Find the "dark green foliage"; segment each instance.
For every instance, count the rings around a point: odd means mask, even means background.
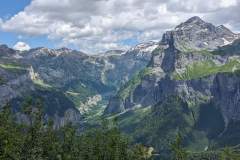
[[[128,140],[119,130],[114,124],[110,125],[105,120],[101,127],[90,130],[80,134],[75,127],[70,124],[58,130],[54,130],[53,122],[50,120],[46,123],[42,112],[43,105],[40,100],[35,100],[29,97],[27,98],[22,107],[22,112],[26,117],[25,125],[15,123],[14,117],[12,113],[10,105],[5,106],[0,113],[0,160],[134,160],[145,160],[151,157],[151,155],[146,147],[137,145],[135,146],[130,145]]]
[[[189,154],[187,158],[187,160],[220,160],[220,155],[219,151],[203,151],[205,152],[190,153]]]
[[[176,96],[170,96],[161,103],[159,103],[147,110],[149,108],[142,108],[131,110],[117,116],[120,128],[126,133],[132,136],[133,140],[137,143],[140,142],[148,146],[152,146],[156,153],[157,160],[169,160],[173,148],[174,147],[168,144],[175,144],[175,153],[177,147],[181,149],[182,145],[187,150],[188,156],[187,160],[200,160],[204,159],[209,160],[219,160],[219,154],[218,148],[228,145],[232,146],[235,145],[240,144],[239,135],[239,123],[234,122],[230,122],[226,131],[224,133],[224,121],[220,111],[216,104],[211,101],[197,105],[190,105],[180,97]],[[181,146],[178,139],[174,141],[177,134],[181,132]]]
[[[0,160],[86,160],[147,160],[153,158],[162,160],[171,158],[174,160],[238,160],[239,152],[234,148],[219,149],[215,151],[193,152],[184,148],[187,137],[191,131],[189,129],[193,124],[192,114],[186,103],[174,96],[167,99],[164,103],[155,105],[150,115],[146,117],[145,123],[139,123],[138,131],[143,130],[138,135],[138,140],[143,142],[149,146],[154,146],[149,148],[140,144],[134,145],[129,143],[129,140],[119,131],[117,121],[114,120],[114,123],[104,120],[101,126],[94,128],[80,134],[77,129],[70,124],[58,130],[54,130],[53,121],[49,120],[47,123],[44,118],[42,109],[43,105],[41,100],[37,100],[30,97],[26,99],[22,106],[22,112],[26,117],[26,124],[22,125],[15,122],[15,117],[12,113],[10,105],[6,105],[0,112]],[[183,137],[178,133],[182,133]]]
[[[224,120],[222,116],[221,112],[216,106],[213,102],[208,103],[210,104],[204,104],[200,105],[199,116],[198,121],[196,125],[196,127],[200,130],[205,131],[203,132],[207,133],[208,137],[212,139],[213,138],[217,137],[219,135],[223,132],[225,126],[224,125]]]
[[[187,160],[240,160],[240,156],[239,145],[232,147],[228,147],[220,148],[216,150],[209,151],[197,152],[196,153],[192,152],[188,152],[188,155]]]
[[[240,153],[235,150],[234,149],[229,147],[225,147],[222,151],[220,156],[220,160],[240,160]]]
[[[225,132],[220,136],[222,137],[218,137],[217,141],[219,146],[224,147],[226,143],[227,144],[233,146],[240,144],[240,140],[239,136],[240,130],[240,122],[238,121],[239,122],[230,121]]]
[[[182,137],[180,133],[178,133],[175,140],[171,145],[171,148],[173,152],[173,160],[186,160],[187,156],[187,152],[184,148],[183,150],[182,143]]]
[[[29,99],[32,99],[33,102],[32,102],[34,106],[37,102],[37,99],[40,99],[42,102],[42,111],[52,117],[53,116],[57,114],[58,115],[62,117],[66,111],[66,110],[70,108],[77,111],[76,107],[75,107],[73,102],[62,93],[60,91],[54,90],[49,91],[45,90],[37,90],[34,92],[32,92],[22,98],[20,97],[16,98],[11,101],[11,105],[15,107],[13,108],[18,111],[22,110],[22,102],[26,103]]]
[[[0,113],[0,154],[0,159],[8,160],[13,159],[19,159],[20,157],[20,148],[22,147],[22,143],[20,141],[19,127],[15,127],[16,125],[13,121],[11,113],[11,110],[10,105],[6,105],[6,107],[5,105]]]
[[[190,132],[190,128],[194,126],[194,120],[192,116],[192,112],[189,109],[187,103],[183,102],[179,97],[173,96],[166,99],[163,103],[155,105],[152,110],[150,114],[143,119],[137,126],[133,136],[134,136],[137,142],[142,142],[148,145],[153,146],[156,151],[160,153],[161,157],[168,158],[170,153],[171,147],[170,149],[169,144],[173,142],[179,131],[184,135],[186,135]]]

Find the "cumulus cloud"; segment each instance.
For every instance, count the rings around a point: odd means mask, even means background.
[[[22,51],[26,51],[31,49],[31,48],[27,43],[19,41],[19,42],[16,43],[13,48],[16,50]]]
[[[5,31],[14,32],[24,35],[25,34],[36,36],[41,35],[45,35],[52,40],[60,40],[62,45],[72,44],[76,45],[82,50],[89,52],[97,52],[109,49],[121,49],[129,47],[128,44],[123,43],[125,40],[133,38],[140,42],[154,40],[160,40],[163,32],[172,28],[181,22],[192,16],[198,15],[204,19],[219,24],[227,24],[235,30],[239,27],[240,4],[239,0],[167,0],[95,0],[32,0],[31,4],[22,11],[7,20],[0,22],[0,28]]]

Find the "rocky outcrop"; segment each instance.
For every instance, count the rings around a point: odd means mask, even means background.
[[[238,34],[236,34],[232,32],[224,26],[222,25],[217,27],[210,23],[208,23],[204,21],[198,17],[193,17],[191,18],[185,22],[177,26],[173,31],[169,31],[164,34],[162,40],[163,43],[168,43],[173,40],[174,40],[174,44],[177,48],[185,51],[192,50],[196,50],[204,48],[205,49],[215,49],[219,46],[223,46],[231,43],[238,38]]]
[[[234,73],[236,74],[219,74],[215,77],[212,89],[213,99],[214,97],[214,102],[220,107],[221,111],[227,125],[230,121],[239,121],[240,119],[240,77],[238,73]]]
[[[115,97],[111,99],[105,112],[107,114],[112,114],[121,112],[141,106],[142,107],[153,106],[164,101],[168,97],[174,95],[179,96],[191,106],[212,101],[221,109],[226,125],[233,119],[238,120],[240,116],[239,111],[239,90],[239,76],[235,74],[235,71],[240,69],[239,66],[239,59],[237,49],[240,45],[237,45],[237,34],[233,33],[224,26],[215,27],[214,25],[205,22],[198,17],[194,17],[176,27],[175,30],[165,33],[162,40],[157,49],[153,50],[153,56],[148,66],[151,68],[151,73],[141,78],[141,83],[131,90],[129,96],[123,98],[121,97]],[[224,38],[230,42],[226,47]]]
[[[142,71],[122,88],[118,92],[110,101],[105,111],[105,115],[115,115],[119,120],[120,128],[132,136],[136,142],[140,142],[153,147],[162,154],[165,159],[169,159],[169,143],[173,140],[177,133],[181,133],[184,138],[184,145],[195,151],[202,151],[206,150],[214,143],[216,147],[227,145],[236,145],[240,136],[238,131],[240,119],[240,73],[239,40],[237,34],[233,33],[224,26],[217,27],[204,21],[197,17],[194,17],[179,25],[175,29],[164,34],[162,39],[157,48],[153,51],[151,60],[146,69],[148,73],[142,74]]]

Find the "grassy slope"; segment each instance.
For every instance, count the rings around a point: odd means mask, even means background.
[[[46,90],[51,89],[52,89],[52,86],[46,83],[41,79],[36,79],[32,81],[34,82],[33,83],[40,89],[48,89]]]
[[[76,106],[80,106],[81,103],[85,103],[88,97],[90,97],[96,94],[98,94],[94,90],[86,86],[85,86],[81,83],[77,83],[73,85],[69,88],[70,89],[66,91],[65,95],[73,101]]]
[[[81,105],[82,105],[87,102],[89,97],[92,97],[98,94],[97,91],[90,87],[85,85],[80,82],[78,82],[71,85],[65,92],[66,97],[67,97],[73,102],[76,107],[76,108],[80,109]],[[89,110],[85,112],[84,113],[85,121],[86,121],[90,124],[97,124],[99,123],[95,121],[100,121],[102,114],[107,104],[107,103],[103,96],[102,98],[104,98],[96,103],[98,104],[89,106]]]
[[[8,71],[15,72],[19,72],[27,70],[22,66],[18,64],[12,63],[5,64],[1,63],[0,62],[0,67]]]
[[[124,99],[129,96],[132,91],[141,83],[141,80],[144,76],[149,75],[153,72],[150,71],[152,71],[150,67],[148,67],[144,69],[138,73],[134,75],[132,79],[125,84],[119,91],[117,95],[123,99]]]
[[[173,78],[176,80],[187,80],[196,79],[211,75],[219,73],[224,73],[233,72],[240,69],[240,61],[236,59],[231,59],[233,60],[229,60],[226,64],[222,65],[218,65],[216,64],[212,61],[211,60],[199,62],[195,62],[187,66],[185,71],[182,73],[173,72]]]
[[[4,62],[0,62],[0,68],[8,72],[10,73],[8,74],[12,74],[16,76],[22,74],[26,72],[26,68],[23,66],[15,62],[8,63]],[[0,85],[1,85],[7,82],[7,81],[4,77],[0,75]]]
[[[172,141],[178,132],[184,133],[184,135],[188,134],[193,126],[194,122],[192,115],[190,111],[187,107],[187,104],[177,97],[169,97],[166,101],[161,104],[155,105],[145,117],[141,119],[141,121],[136,125],[136,129],[131,133],[137,142],[142,142],[147,145],[153,146],[156,151],[162,154],[163,158],[168,156],[170,142]]]
[[[191,109],[188,104],[177,97],[174,96],[169,98],[161,104],[158,104],[153,107],[142,108],[138,108],[134,110],[130,110],[124,113],[119,114],[110,118],[114,119],[116,118],[119,125],[121,129],[129,135],[137,142],[141,142],[148,146],[152,146],[158,152],[162,153],[164,157],[168,155],[169,149],[169,145],[179,131],[184,137],[184,142],[189,152],[194,153],[194,157],[207,157],[213,154],[212,152],[202,152],[207,148],[212,145],[213,136],[216,137],[221,131],[221,126],[220,128],[216,126],[216,122],[213,120],[221,121],[217,112],[215,115],[216,110],[212,105],[208,104],[205,106],[198,106],[199,116],[193,117]],[[210,122],[205,127],[206,122],[203,122],[204,119]],[[214,114],[210,113],[214,111]]]

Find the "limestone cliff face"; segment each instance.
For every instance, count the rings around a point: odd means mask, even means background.
[[[34,89],[29,78],[28,74],[24,74],[15,79],[11,80],[10,80],[4,84],[0,86],[0,104],[5,104],[12,99],[22,95],[23,94],[29,91]]]
[[[153,106],[162,102],[170,96],[174,95],[182,98],[190,107],[211,102],[213,101],[220,109],[226,125],[233,120],[239,120],[240,116],[239,111],[239,84],[240,77],[236,72],[240,69],[239,62],[240,50],[236,49],[240,46],[240,44],[237,40],[238,36],[222,26],[218,27],[203,21],[199,17],[194,17],[178,26],[177,26],[175,30],[167,32],[164,36],[157,49],[153,50],[153,56],[148,66],[151,73],[140,77],[141,82],[134,87],[132,87],[127,96],[123,97],[118,94],[113,98],[111,99],[105,112],[107,114],[112,114],[126,111],[140,107],[144,107]],[[225,39],[228,39],[227,46]],[[123,89],[118,92],[121,93]]]
[[[226,124],[228,124],[231,120],[235,121],[239,121],[240,119],[240,78],[239,74],[219,74],[215,77],[212,89],[213,97],[214,100],[220,108],[222,112],[222,114],[225,120]]]
[[[54,122],[54,127],[58,128],[64,125],[69,122],[74,123],[79,123],[82,117],[79,112],[71,102],[61,94],[59,92],[58,94],[53,91],[49,90],[47,85],[44,85],[44,81],[42,80],[40,75],[35,71],[30,63],[23,63],[24,54],[9,48],[4,45],[0,45],[0,51],[1,55],[0,56],[0,108],[7,103],[11,104],[15,113],[17,121],[20,122],[28,123],[28,118],[21,112],[21,108],[22,104],[26,97],[31,96],[34,98],[43,98],[44,100],[43,110],[45,111],[45,118],[47,119],[51,118]],[[63,104],[57,104],[61,102]]]
[[[167,32],[158,46],[152,53],[152,57],[150,62],[147,67],[120,89],[116,95],[111,98],[105,111],[105,115],[115,115],[119,120],[120,128],[132,136],[136,142],[140,142],[153,147],[167,159],[169,151],[169,143],[179,132],[184,136],[185,146],[197,151],[203,151],[214,143],[218,146],[233,145],[240,143],[238,139],[240,136],[238,131],[240,119],[240,49],[240,41],[237,35],[233,33],[224,27],[216,27],[211,24],[207,23],[196,17],[194,17],[176,28],[175,30]],[[225,43],[228,37],[229,43]]]

